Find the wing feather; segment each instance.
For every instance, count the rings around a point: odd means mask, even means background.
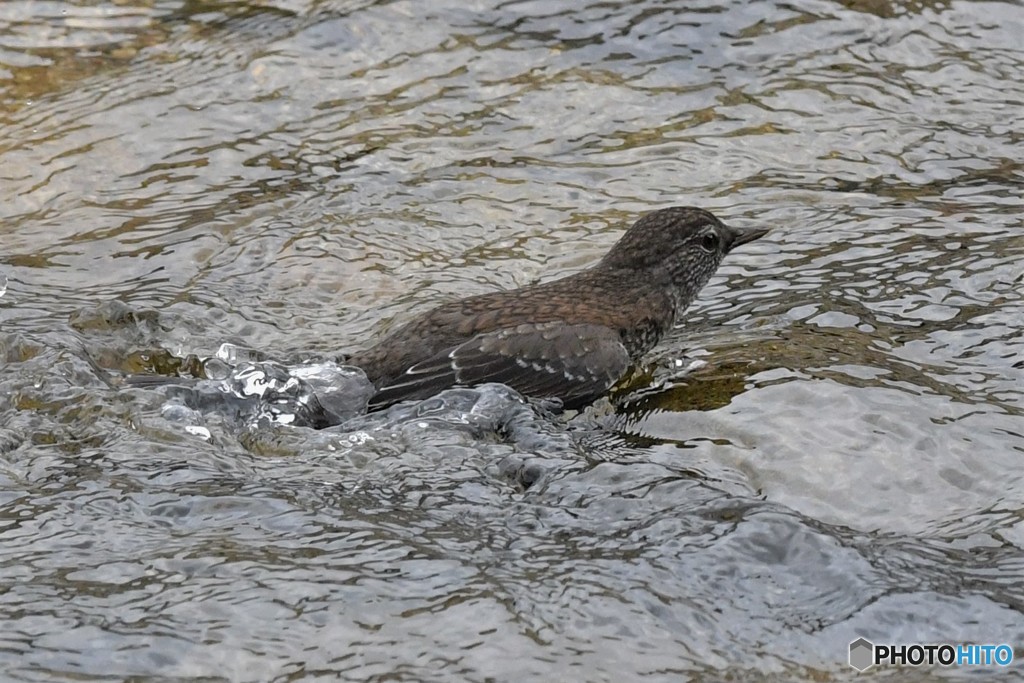
[[[602,325],[584,324],[545,323],[519,325],[478,335],[459,345],[446,349],[432,357],[409,368],[406,372],[382,386],[370,402],[369,410],[381,409],[401,400],[426,398],[452,386],[470,386],[493,382],[507,385],[527,396],[560,398],[567,407],[576,407],[593,400],[608,390],[629,368],[630,358],[616,331]]]

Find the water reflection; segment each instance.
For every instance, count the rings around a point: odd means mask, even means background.
[[[673,3],[364,3],[339,1],[43,3],[24,0],[0,4],[0,366],[0,607],[4,669],[12,680],[121,677],[559,679],[846,679],[846,646],[856,635],[888,642],[1022,642],[1024,520],[1021,475],[1024,240],[1019,236],[1024,15],[1014,3],[921,2]],[[224,343],[256,351],[246,362],[297,365],[351,351],[436,301],[564,275],[599,258],[636,214],[667,204],[702,204],[738,226],[771,226],[771,237],[724,266],[685,321],[614,398],[578,416],[555,416],[499,393],[477,422],[421,406],[397,418],[331,430],[240,422],[220,408],[167,416],[163,392],[123,386],[123,374],[200,375]],[[893,679],[1020,678],[1019,671],[875,670]],[[459,393],[465,416],[480,400]]]

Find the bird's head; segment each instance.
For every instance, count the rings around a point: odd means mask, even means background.
[[[655,282],[662,282],[671,286],[677,299],[684,307],[690,303],[715,272],[727,253],[739,246],[760,238],[769,231],[762,229],[738,229],[727,226],[708,211],[694,207],[672,207],[654,211],[645,215],[633,224],[601,261],[601,267],[635,271],[636,277],[649,278]]]

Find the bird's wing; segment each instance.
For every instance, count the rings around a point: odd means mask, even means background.
[[[569,325],[558,323],[526,324],[481,334],[415,365],[382,387],[369,403],[369,410],[381,409],[401,400],[426,398],[454,385],[469,386],[492,382],[505,384],[528,396],[560,398],[566,406],[580,405],[596,398],[609,389],[629,368],[630,358],[616,331],[602,325],[586,324]]]

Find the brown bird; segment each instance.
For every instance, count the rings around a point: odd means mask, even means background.
[[[640,218],[598,263],[583,271],[557,280],[508,291],[488,293],[446,303],[411,320],[367,350],[355,354],[346,361],[363,369],[377,389],[367,408],[375,411],[402,400],[426,398],[452,386],[470,386],[493,382],[505,384],[527,396],[560,398],[566,408],[580,408],[604,394],[668,331],[708,281],[729,250],[762,237],[768,230],[729,228],[708,211],[693,207],[674,207],[654,211]]]

